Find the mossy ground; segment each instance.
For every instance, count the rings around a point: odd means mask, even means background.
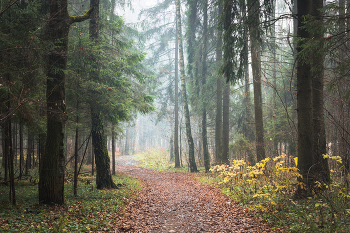
[[[67,181],[65,184],[65,205],[61,206],[54,206],[40,205],[38,202],[38,185],[28,180],[20,181],[16,181],[16,194],[17,206],[12,206],[9,202],[9,187],[4,185],[0,186],[0,232],[79,232],[102,231],[114,231],[119,222],[123,210],[126,203],[131,199],[135,198],[138,191],[143,188],[142,182],[129,176],[120,174],[113,176],[114,182],[120,184],[118,189],[106,190],[96,190],[95,177],[91,176],[86,173],[84,176],[80,176],[78,184],[78,196],[74,198],[73,191],[73,185],[71,176],[67,176]]]

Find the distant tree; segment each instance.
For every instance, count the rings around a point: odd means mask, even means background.
[[[205,171],[209,173],[210,165],[210,157],[208,147],[207,123],[207,102],[208,102],[206,97],[205,94],[207,90],[206,86],[207,78],[207,55],[208,33],[208,0],[204,0],[203,3],[203,30],[202,57],[202,68],[201,72],[202,84],[202,105],[203,103],[202,110],[202,133],[203,145],[204,161]]]

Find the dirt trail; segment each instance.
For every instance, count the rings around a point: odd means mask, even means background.
[[[218,189],[204,185],[195,180],[192,174],[156,172],[130,165],[118,165],[117,170],[138,178],[144,181],[148,188],[141,192],[139,198],[130,203],[126,208],[124,218],[121,225],[117,231],[122,232],[226,232],[272,232],[269,227],[258,219],[252,217],[247,210],[237,206],[229,199],[223,196]]]

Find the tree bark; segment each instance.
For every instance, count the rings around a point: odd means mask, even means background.
[[[126,130],[125,142],[124,153],[125,155],[129,155],[129,126]]]
[[[178,45],[178,41],[176,38],[175,43],[175,111],[175,119],[174,138],[174,148],[175,164],[175,168],[179,168],[180,166],[179,144],[179,121],[178,117],[179,113],[178,98],[179,100],[178,94],[179,90],[178,89],[178,81],[179,83],[178,76],[178,66],[179,68],[178,61],[178,54],[179,50]],[[177,29],[178,29],[177,24],[177,20],[175,20],[176,22],[176,35],[178,34]]]
[[[79,107],[79,102],[77,99],[76,108],[77,113],[76,120],[76,124],[75,141],[74,159],[74,181],[73,190],[74,196],[77,196],[77,192],[78,176],[78,149],[79,135],[79,131],[78,127],[79,121],[78,111]]]
[[[49,30],[48,32],[49,40],[53,44],[52,48],[49,52],[48,58],[47,79],[47,90],[46,94],[47,108],[47,139],[45,153],[40,169],[39,190],[39,199],[40,203],[49,204],[64,204],[64,172],[65,168],[64,145],[64,127],[66,120],[65,95],[65,73],[67,61],[68,40],[69,28],[72,23],[84,21],[89,18],[92,8],[83,15],[79,16],[69,16],[67,9],[67,0],[50,1],[50,14],[48,26]]]
[[[203,103],[202,120],[202,129],[203,147],[204,161],[205,171],[209,173],[210,165],[210,157],[208,148],[207,131],[207,110],[206,106],[207,106],[206,88],[207,70],[207,66],[206,62],[207,58],[207,46],[208,38],[207,34],[208,28],[208,16],[207,12],[208,8],[208,0],[204,0],[203,3],[203,39],[202,60],[202,99]]]
[[[23,121],[21,118],[19,125],[20,123],[19,134],[20,139],[19,137],[20,154],[19,169],[19,179],[21,179],[23,174],[23,164],[24,160],[23,145]]]
[[[315,175],[317,180],[323,183],[330,183],[330,171],[328,165],[328,159],[324,159],[323,155],[327,154],[326,145],[326,138],[324,116],[324,101],[323,97],[324,81],[324,54],[317,52],[323,49],[321,48],[317,51],[315,51],[311,60],[313,68],[312,69],[312,88],[313,128],[313,152],[315,167]],[[313,2],[310,14],[316,16],[316,19],[322,21],[322,15],[323,13],[318,10],[323,8],[323,0],[317,0]],[[313,35],[313,38],[319,39],[321,41],[323,36],[323,32],[318,32]],[[322,47],[322,41],[320,45]]]
[[[252,66],[253,76],[254,98],[255,119],[256,135],[256,146],[257,160],[259,161],[265,158],[264,136],[263,117],[262,102],[261,79],[261,58],[260,53],[259,30],[259,1],[248,0],[248,6],[249,10],[248,13],[249,23],[250,21],[249,28],[250,42],[251,52]]]
[[[311,70],[312,68],[310,62],[300,61],[297,66],[297,100],[298,122],[298,167],[302,176],[303,176],[302,181],[309,187],[314,182],[313,167],[314,162],[313,155],[313,134],[312,97],[312,75]],[[309,14],[312,6],[312,1],[305,1],[297,0],[298,14],[298,20],[299,24],[297,33],[298,37],[305,39],[310,38],[311,34],[304,28],[304,17]],[[296,48],[298,53],[302,52],[302,47],[305,41],[301,40]],[[303,191],[299,188],[299,193]]]
[[[25,174],[28,175],[29,173],[29,171],[32,167],[32,161],[33,147],[33,143],[34,139],[33,134],[28,126],[27,142],[27,152],[26,167]]]
[[[112,179],[110,168],[110,159],[108,154],[107,145],[101,113],[97,109],[96,111],[96,107],[91,107],[92,129],[92,140],[94,151],[96,166],[96,183],[97,189],[106,189],[117,188]]]
[[[191,127],[189,109],[188,105],[186,88],[185,77],[184,57],[183,55],[182,34],[181,25],[180,4],[180,0],[176,0],[176,4],[177,26],[177,36],[179,47],[180,66],[181,78],[182,97],[183,101],[184,111],[185,117],[186,133],[188,142],[189,152],[189,161],[190,171],[193,172],[198,172],[197,168],[194,155],[194,144],[191,131]]]
[[[94,151],[96,166],[96,183],[97,189],[106,189],[117,188],[112,179],[110,167],[110,160],[107,148],[107,143],[104,128],[103,120],[101,112],[98,105],[92,102],[90,104],[91,111],[92,133],[92,140]],[[99,0],[90,0],[90,7],[94,9],[91,15],[91,18],[89,26],[89,35],[91,40],[94,45],[98,44],[99,36]],[[100,80],[99,71],[98,61],[97,57],[93,54],[91,54],[92,70],[90,73],[90,78],[96,81]]]
[[[116,166],[115,161],[116,157],[115,159],[115,149],[116,151],[115,145],[116,141],[115,140],[115,128],[113,124],[112,125],[112,173],[113,175],[117,174],[115,173],[116,171],[115,166]]]
[[[223,139],[222,158],[222,163],[227,164],[229,164],[229,113],[230,93],[230,83],[226,83],[223,93]]]
[[[216,106],[216,120],[215,124],[216,124],[215,132],[216,150],[216,164],[221,164],[222,162],[222,155],[223,125],[223,111],[222,106],[223,96],[222,85],[223,81],[221,76],[217,76],[217,85]],[[222,43],[222,39],[221,37],[222,33],[219,29],[217,32],[217,36],[218,40],[216,47],[216,59],[217,63],[221,63],[222,61],[222,49],[221,51]],[[218,14],[221,15],[222,11],[222,7],[220,4],[218,7]]]

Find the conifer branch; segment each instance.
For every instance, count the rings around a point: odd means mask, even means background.
[[[0,17],[1,17],[3,13],[7,10],[19,0],[15,0],[12,2],[1,11],[0,12]]]

